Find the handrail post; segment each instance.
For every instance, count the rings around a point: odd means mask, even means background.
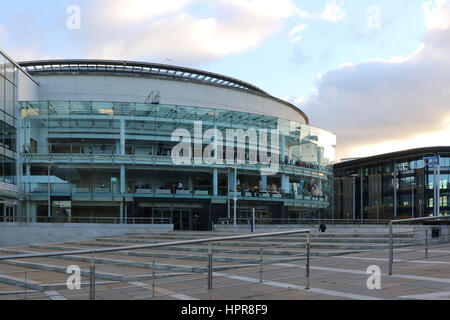
[[[91,256],[90,275],[90,300],[95,300],[95,264],[94,257],[94,253],[92,250]]]
[[[304,289],[309,290],[310,288],[310,233],[307,233],[306,253],[306,288]]]
[[[212,247],[212,243],[210,240],[209,244],[208,255],[208,267],[207,265],[208,273],[208,289],[210,292],[213,288],[213,268],[212,263],[213,265]]]
[[[27,272],[25,272],[24,275],[24,280],[25,284],[24,289],[24,300],[27,300]]]
[[[260,256],[259,260],[260,266],[260,283],[264,282],[263,281],[263,248],[261,248],[260,251]]]
[[[392,221],[390,221],[389,226],[389,276],[392,276],[393,272],[393,254],[394,256],[393,247],[393,225]]]
[[[152,267],[152,298],[156,297],[155,296],[155,260],[153,260]]]
[[[428,259],[428,255],[429,243],[429,238],[428,240],[429,234],[428,229],[426,229],[425,232],[425,247],[426,245],[425,252],[425,258]]]

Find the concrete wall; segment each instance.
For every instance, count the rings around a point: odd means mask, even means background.
[[[275,117],[305,123],[305,119],[293,108],[269,98],[248,92],[224,87],[220,87],[178,80],[165,80],[133,76],[95,75],[34,75],[35,79],[40,83],[39,92],[39,100],[80,101],[108,101],[144,103],[152,90],[159,90],[161,98],[161,104],[204,107],[252,113]]]
[[[0,247],[24,246],[32,244],[71,241],[76,241],[87,240],[99,237],[116,236],[127,234],[144,234],[169,232],[173,231],[173,225],[119,225],[97,224],[67,224],[25,223],[0,223]]]

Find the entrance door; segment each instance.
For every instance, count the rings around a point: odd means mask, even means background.
[[[11,205],[5,205],[5,222],[15,222],[15,207]]]
[[[179,231],[186,231],[193,230],[193,225],[192,212],[193,211],[189,210],[178,209],[173,211],[173,218],[174,230]]]

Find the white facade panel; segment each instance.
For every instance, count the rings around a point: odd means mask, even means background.
[[[132,76],[98,75],[56,75],[35,75],[34,78],[40,83],[39,92],[39,99],[26,98],[21,96],[21,101],[39,100],[44,101],[50,100],[71,101],[107,101],[144,103],[152,90],[160,91],[161,104],[204,107],[259,114],[304,123],[306,122],[299,111],[285,104],[268,97],[261,96],[257,94],[240,90],[180,80],[170,80]]]

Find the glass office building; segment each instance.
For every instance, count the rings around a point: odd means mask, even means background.
[[[345,219],[368,220],[434,216],[439,205],[440,215],[450,215],[450,147],[431,147],[397,152],[338,163],[334,165],[334,215],[336,219]],[[426,158],[440,156],[440,177],[434,172],[434,168],[428,165]],[[439,185],[439,203],[435,202],[434,192]]]
[[[213,224],[232,218],[235,202],[238,223],[246,223],[254,208],[258,218],[266,223],[289,223],[304,218],[315,218],[327,214],[330,205],[332,166],[334,160],[336,137],[329,132],[310,126],[307,117],[300,110],[284,101],[272,97],[260,89],[242,81],[193,69],[136,63],[111,61],[64,61],[24,62],[20,65],[41,84],[39,99],[20,99],[20,147],[22,166],[22,186],[27,196],[24,216],[29,221],[38,221],[128,223],[159,223],[172,222],[177,230],[210,230]],[[213,145],[213,159],[227,158],[226,131],[237,130],[234,150],[236,155],[241,150],[242,160],[208,162],[194,151],[196,144],[203,152]],[[179,164],[174,161],[174,148],[181,142],[172,135],[180,129],[192,136],[192,152],[190,161]],[[262,161],[259,151],[262,142],[267,141],[267,155],[279,165],[275,172],[265,172],[269,165]],[[247,135],[239,144],[239,133]],[[218,134],[207,137],[211,129]],[[279,136],[271,136],[273,129]],[[195,137],[200,132],[200,140]]]
[[[7,55],[0,51],[0,222],[10,222],[14,221],[17,215],[17,208],[20,192],[17,186],[17,140],[17,98],[18,90],[17,86],[18,82],[18,67]]]

